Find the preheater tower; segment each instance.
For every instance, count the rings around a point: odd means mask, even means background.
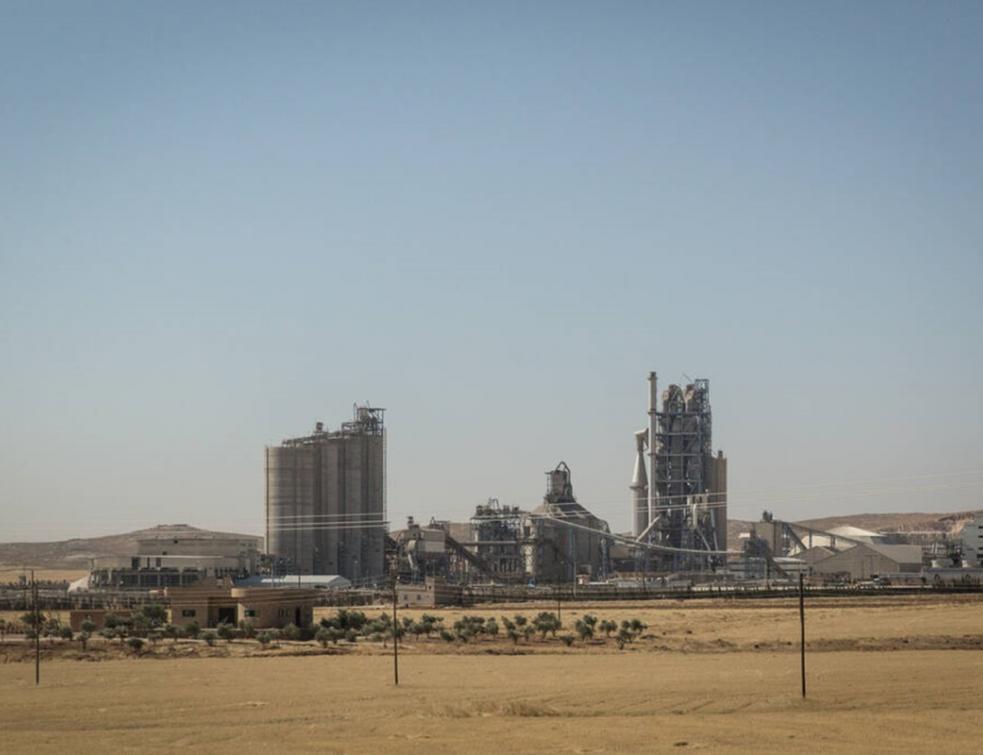
[[[307,574],[340,574],[354,581],[383,577],[386,528],[385,447],[384,409],[355,405],[353,421],[342,423],[340,430],[330,432],[319,421],[310,436],[284,440],[281,445],[266,448],[266,544],[279,572]]]
[[[662,394],[660,408],[656,372],[649,374],[649,428],[636,433],[636,460],[632,483],[632,528],[636,538],[681,551],[661,558],[658,567],[666,570],[701,569],[721,562],[718,556],[682,553],[686,551],[726,551],[726,460],[721,451],[714,455],[712,448],[712,420],[708,380],[698,379],[684,388],[672,383]],[[647,476],[644,463],[646,454],[650,463]]]

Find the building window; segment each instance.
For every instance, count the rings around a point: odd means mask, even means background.
[[[182,617],[187,618],[192,618],[196,616],[196,609],[189,609],[185,608],[187,609],[182,609]]]
[[[253,618],[257,615],[255,609],[252,609],[248,608],[244,610],[244,614],[246,617]]]

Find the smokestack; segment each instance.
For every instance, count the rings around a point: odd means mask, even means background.
[[[648,430],[644,429],[635,433],[636,445],[636,457],[632,482],[630,486],[631,492],[631,519],[633,536],[637,538],[644,530],[647,525],[648,495],[648,481],[646,471],[645,451],[647,444]]]
[[[656,454],[658,446],[657,425],[658,397],[656,372],[651,371],[648,378],[650,385],[649,408],[649,424],[648,439],[649,467],[650,471],[647,498],[647,517],[646,528],[656,517],[656,501],[657,485]]]

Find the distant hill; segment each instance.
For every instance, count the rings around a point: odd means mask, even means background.
[[[122,534],[91,538],[81,538],[55,542],[13,543],[0,543],[0,567],[22,567],[52,569],[76,569],[85,570],[89,568],[91,559],[101,557],[124,557],[136,553],[137,541],[142,538],[157,537],[197,535],[243,538],[251,538],[261,541],[260,536],[209,531],[183,524],[157,526]]]

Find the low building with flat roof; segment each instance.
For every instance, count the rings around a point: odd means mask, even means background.
[[[233,587],[230,581],[221,582],[211,581],[192,586],[166,589],[165,594],[169,602],[169,619],[172,624],[183,626],[196,621],[201,628],[216,627],[222,624],[236,625],[244,620],[258,629],[282,628],[290,624],[307,627],[313,623],[313,608],[319,594],[315,589],[266,586],[256,587]]]
[[[433,578],[428,578],[422,583],[399,584],[396,589],[397,603],[401,606],[407,608],[427,608],[450,605],[461,605],[463,598],[463,590],[460,586],[447,584],[444,580]]]

